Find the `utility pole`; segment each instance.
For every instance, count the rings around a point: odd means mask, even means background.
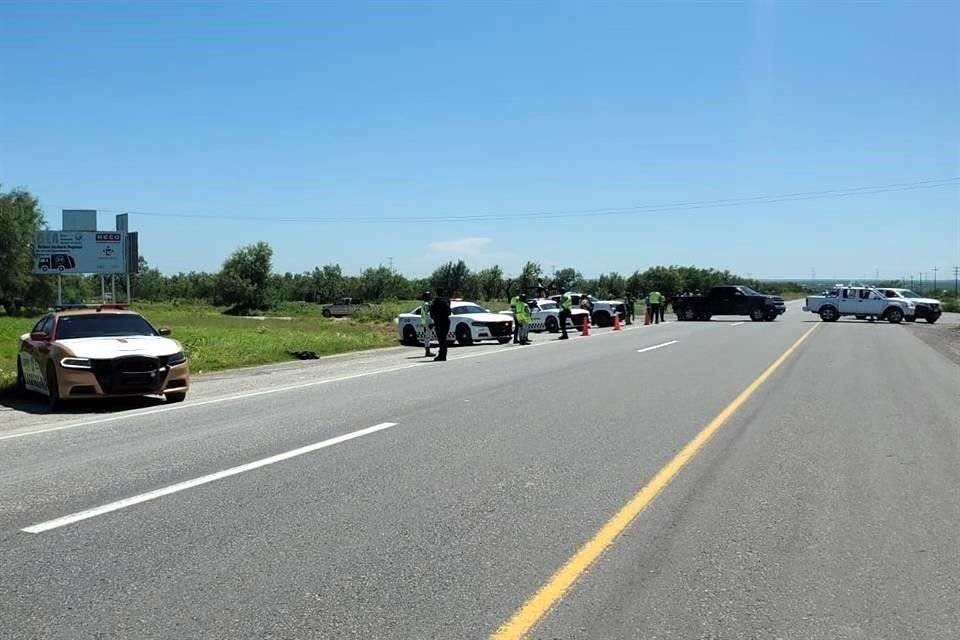
[[[958,283],[960,283],[960,266],[955,266],[953,269],[955,281],[955,297],[960,296],[960,287],[958,287]]]
[[[937,273],[939,270],[938,266],[931,269],[933,273],[933,288],[934,294],[936,293],[937,285]]]
[[[919,288],[919,292],[922,296],[923,292],[923,271],[920,271],[918,275]]]

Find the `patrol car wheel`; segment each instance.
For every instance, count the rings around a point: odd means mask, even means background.
[[[839,317],[837,311],[834,307],[830,306],[825,306],[820,310],[819,314],[822,321],[827,322],[832,322],[836,321]]]
[[[464,324],[459,324],[455,331],[455,335],[457,342],[460,346],[469,346],[473,344],[473,338],[470,329]]]
[[[18,394],[22,394],[26,392],[26,386],[25,377],[22,368],[22,366],[18,359],[17,365],[16,378],[16,385],[15,389]]]
[[[551,316],[546,318],[545,324],[546,330],[550,333],[555,333],[559,332],[559,323],[557,317]]]
[[[750,312],[750,316],[751,320],[759,322],[764,320],[766,315],[762,308],[755,308]]]
[[[928,323],[931,324],[935,323],[939,318],[941,314],[937,314],[933,315],[929,315],[925,318]]]
[[[407,346],[415,346],[419,344],[419,341],[416,330],[410,325],[406,325],[403,330],[403,344]]]
[[[895,324],[899,324],[903,319],[904,314],[900,308],[896,307],[891,307],[886,313],[886,320],[891,323]]]
[[[497,339],[498,343],[502,345],[507,344],[511,341],[511,338],[507,337],[509,338],[499,338]]]
[[[59,393],[59,387],[55,367],[53,363],[49,363],[47,369],[46,383],[48,392],[48,405],[51,410],[56,410],[61,406],[62,402]]]
[[[186,397],[186,392],[178,392],[174,393],[166,393],[165,396],[167,403],[179,403],[184,401]]]
[[[598,312],[594,315],[593,320],[597,327],[605,327],[610,326],[612,322],[610,314],[606,312]]]

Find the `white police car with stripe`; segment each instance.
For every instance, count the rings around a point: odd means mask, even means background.
[[[492,313],[473,302],[454,300],[451,303],[450,330],[446,340],[461,345],[469,345],[479,341],[496,340],[503,345],[512,339],[513,325],[513,317],[505,314]],[[423,343],[423,333],[420,314],[421,305],[407,313],[401,314],[395,319],[398,336],[402,343],[411,346]],[[438,342],[435,332],[431,330],[431,342]]]
[[[531,312],[531,322],[528,330],[535,332],[545,331],[555,333],[560,331],[559,316],[560,309],[558,303],[549,299],[528,299],[526,303]],[[567,323],[568,329],[581,329],[584,318],[589,316],[588,311],[574,307],[571,311],[571,318]],[[500,311],[501,314],[513,316],[513,310]]]

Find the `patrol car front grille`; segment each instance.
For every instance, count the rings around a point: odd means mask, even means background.
[[[507,337],[512,335],[512,328],[510,322],[491,322],[486,324],[491,335],[495,337]]]
[[[93,371],[101,387],[106,394],[149,394],[158,393],[163,387],[167,373],[166,369],[161,370],[161,364],[159,359],[145,356],[129,356],[108,360],[92,360]]]

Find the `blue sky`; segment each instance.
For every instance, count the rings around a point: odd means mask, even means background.
[[[462,256],[473,268],[498,263],[512,273],[528,258],[550,267],[575,266],[588,275],[676,263],[727,268],[757,277],[886,275],[897,276],[960,264],[960,186],[827,199],[589,217],[400,223],[342,222],[360,217],[423,218],[601,209],[892,184],[960,176],[960,4],[948,2],[820,3],[616,3],[518,2],[61,3],[1,3],[0,184],[27,187],[38,195],[55,227],[62,207],[180,214],[192,217],[131,216],[131,228],[141,232],[141,252],[164,272],[217,268],[232,248],[261,239],[273,244],[277,271],[299,271],[335,261],[348,272],[390,261],[404,273],[421,276],[448,259]],[[281,222],[298,217],[336,218],[338,222]],[[266,221],[216,220],[197,216],[261,217]]]

